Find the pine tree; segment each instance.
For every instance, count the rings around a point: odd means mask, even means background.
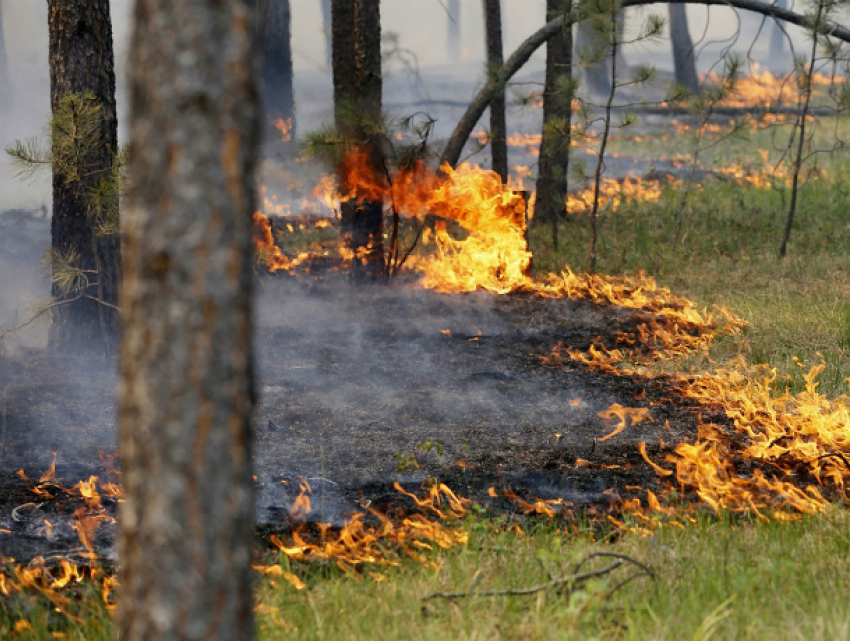
[[[506,113],[505,92],[503,87],[490,103],[490,143],[492,158],[492,169],[500,175],[503,183],[507,183],[508,173],[508,155],[506,137]],[[500,74],[504,63],[502,35],[501,0],[483,0],[484,4],[485,27],[488,75]]]
[[[252,402],[251,329],[253,173],[260,135],[257,44],[250,0],[137,0],[131,49],[131,147],[124,232],[125,236],[124,324],[120,351],[119,425],[125,500],[120,507],[120,602],[116,624],[121,641],[249,641],[252,637],[252,579],[253,501],[249,418]]]
[[[553,248],[558,249],[558,221],[564,214],[566,206],[572,119],[572,100],[575,87],[572,76],[572,24],[565,24],[563,29],[547,43],[546,74],[543,98],[543,125],[538,164],[538,177],[536,188],[535,220],[542,222],[548,221],[552,230]],[[547,0],[547,22],[571,9],[571,0]]]
[[[292,156],[295,150],[296,130],[295,108],[293,84],[293,67],[291,41],[291,13],[289,0],[262,0],[259,13],[260,37],[263,43],[262,58],[262,73],[264,84],[264,138],[266,149],[266,155],[274,156],[279,158]]]
[[[356,157],[363,158],[367,164],[366,171],[376,178],[382,174],[381,136],[380,129],[382,99],[381,28],[379,0],[333,0],[332,9],[333,33],[333,68],[335,119],[337,130],[357,154],[348,154],[342,161],[339,171],[341,192],[347,194],[355,187],[346,183],[349,168],[346,164]],[[346,245],[354,257],[352,274],[355,280],[373,280],[383,277],[386,273],[383,238],[383,203],[357,197],[344,201],[341,207],[342,230]]]
[[[60,166],[54,165],[53,177],[52,256],[53,279],[52,294],[61,305],[55,306],[49,341],[52,349],[60,351],[110,345],[117,335],[118,320],[117,309],[120,274],[120,242],[117,233],[102,233],[109,230],[98,229],[98,217],[93,215],[90,206],[92,194],[100,189],[104,177],[111,175],[117,151],[117,125],[113,44],[109,0],[48,0],[50,77],[51,81],[51,104],[54,116],[53,159],[63,159],[62,143],[69,138],[54,131],[57,125],[76,128],[83,123],[67,113],[69,95],[90,96],[99,114],[95,129],[96,145],[89,144],[78,159],[73,181]],[[68,270],[75,274],[72,287],[68,287]]]
[[[679,3],[670,3],[669,8],[669,30],[671,41],[674,64],[675,79],[678,84],[685,88],[693,95],[699,93],[699,81],[696,69],[696,58],[692,39],[689,32],[686,9],[686,5]]]

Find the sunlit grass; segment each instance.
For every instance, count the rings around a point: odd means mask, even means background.
[[[811,363],[824,358],[827,368],[820,378],[822,391],[833,395],[846,392],[850,368],[850,190],[843,178],[849,169],[843,164],[830,168],[822,179],[809,182],[803,191],[787,257],[780,260],[777,250],[786,216],[788,195],[774,189],[760,189],[719,181],[708,181],[688,198],[682,236],[678,244],[674,239],[680,193],[669,189],[659,203],[632,203],[603,215],[600,222],[599,272],[625,275],[643,270],[674,291],[707,306],[724,305],[750,323],[742,338],[719,340],[711,355],[720,361],[742,351],[752,363],[770,363],[788,377],[792,390],[801,389],[802,379],[795,359]],[[580,270],[587,266],[588,222],[584,217],[576,217],[559,225],[560,249],[553,253],[549,225],[535,225],[530,232],[538,272],[559,271],[565,264]]]
[[[607,544],[565,534],[553,526],[541,527],[527,536],[494,531],[484,521],[471,524],[472,539],[466,548],[440,556],[437,571],[410,564],[388,573],[377,583],[368,574],[356,579],[332,571],[321,577],[313,570],[304,571],[308,590],[296,591],[287,584],[262,582],[258,590],[260,639],[662,639],[843,639],[850,631],[850,512],[835,508],[824,515],[782,524],[705,516],[688,529],[662,528],[649,537],[629,535]],[[657,575],[656,581],[643,577],[613,591],[632,571],[625,568],[590,582],[570,594],[551,589],[531,596],[470,597],[451,602],[423,599],[433,592],[520,588],[548,582],[551,577],[572,574],[576,563],[593,551],[623,554],[650,565]]]

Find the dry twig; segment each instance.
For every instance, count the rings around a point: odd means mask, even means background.
[[[556,588],[566,587],[570,590],[591,579],[607,575],[629,562],[642,570],[616,586],[612,593],[630,581],[640,576],[649,576],[655,579],[657,575],[648,566],[630,557],[623,555],[604,553],[593,553],[584,558],[578,565],[576,571],[572,574],[552,579],[547,582],[523,588],[511,588],[499,590],[475,591],[476,580],[467,591],[457,592],[434,592],[424,597],[424,601],[439,598],[449,600],[473,597],[518,596],[525,596]],[[583,572],[577,571],[592,558],[602,557],[615,558],[614,562],[601,569]]]

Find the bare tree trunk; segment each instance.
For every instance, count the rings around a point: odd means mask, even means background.
[[[778,20],[773,20],[773,24],[770,33],[769,52],[771,57],[780,59],[786,55],[786,49],[787,45],[785,32]],[[776,6],[784,9],[788,9],[788,0],[775,0]]]
[[[490,104],[490,142],[492,158],[492,169],[501,176],[503,184],[507,182],[508,174],[508,155],[506,137],[506,112],[504,84],[501,90],[497,92]],[[488,67],[488,76],[498,78],[501,73],[504,62],[503,53],[501,9],[501,0],[483,0],[484,6],[486,44]]]
[[[120,600],[117,624],[120,641],[249,641],[253,634],[251,548],[253,525],[250,413],[252,406],[251,325],[253,173],[260,135],[254,21],[249,3],[242,0],[137,0],[130,64],[132,105],[130,179],[124,224],[126,261],[119,411],[120,445],[126,499],[120,509]]]
[[[332,4],[331,0],[320,0],[322,13],[323,25],[323,31],[325,39],[325,45],[326,65],[328,69],[332,69],[332,52],[333,48],[332,31]]]
[[[493,95],[498,91],[500,85],[489,80],[476,94],[455,127],[440,157],[440,162],[455,166],[471,133],[490,103]],[[505,82],[509,81],[525,64],[539,47],[559,33],[567,20],[578,21],[582,16],[574,9],[569,16],[561,16],[550,21],[527,38],[522,43],[506,61],[502,73]],[[759,0],[685,0],[682,4],[693,4],[707,6],[727,6],[779,19],[798,26],[809,26],[809,21],[806,16],[786,9],[780,8]],[[831,36],[841,41],[850,43],[850,29],[834,23],[826,23],[820,28]],[[621,0],[621,6],[625,8],[657,3],[664,0]]]
[[[81,181],[72,184],[54,166],[53,183],[52,248],[55,256],[73,257],[74,265],[87,275],[88,287],[84,283],[79,291],[65,292],[54,282],[51,294],[59,301],[68,301],[55,308],[49,339],[51,348],[60,351],[105,346],[109,352],[117,334],[117,306],[120,275],[120,242],[118,236],[99,234],[87,211],[86,197],[112,167],[117,147],[117,125],[113,42],[109,0],[48,0],[49,52],[52,109],[55,114],[63,100],[70,94],[91,93],[103,112],[98,133],[101,146],[89,157],[78,161],[86,169]],[[54,158],[62,155],[54,145]],[[54,259],[54,271],[62,263]]]
[[[266,155],[280,158],[294,156],[296,131],[291,38],[291,13],[289,0],[262,0],[259,14],[260,36],[263,43],[262,58],[262,73],[264,85],[264,118],[263,129]]]
[[[538,163],[538,177],[536,188],[535,220],[551,223],[553,249],[558,249],[558,220],[564,216],[566,206],[571,136],[572,95],[563,90],[571,85],[572,75],[572,23],[565,23],[560,33],[547,42],[546,78],[543,99],[543,128]],[[570,9],[570,0],[547,0],[547,22]]]
[[[5,41],[3,13],[3,0],[0,0],[0,112],[7,110],[11,105],[11,85],[10,81]]]
[[[376,177],[382,174],[381,142],[369,125],[380,119],[382,100],[382,77],[380,39],[381,33],[379,0],[333,0],[333,65],[335,112],[336,125],[346,138],[353,140],[368,166],[366,170]],[[347,248],[353,253],[352,276],[356,281],[375,280],[386,274],[383,238],[383,203],[359,198],[352,198],[341,205],[342,232]],[[347,193],[357,186],[347,184],[348,164],[353,159],[351,155],[343,159],[339,171],[342,190]]]
[[[461,20],[461,6],[459,0],[447,0],[447,48],[450,61],[459,61],[462,55],[461,44],[461,32],[460,28]]]
[[[684,4],[672,3],[668,5],[669,13],[669,30],[671,41],[674,64],[675,79],[678,84],[688,89],[691,94],[695,95],[699,93],[699,81],[696,69],[696,61],[694,49],[688,26],[686,8]]]
[[[575,43],[578,56],[588,58],[588,64],[592,59],[593,63],[583,67],[582,79],[585,86],[590,90],[593,95],[607,95],[610,91],[610,75],[608,71],[609,59],[607,45],[607,39],[595,29],[586,19],[576,24]]]

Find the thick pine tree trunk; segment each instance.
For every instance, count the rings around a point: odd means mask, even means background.
[[[686,5],[672,2],[669,6],[669,27],[674,63],[675,79],[678,84],[686,88],[695,96],[699,92],[699,82],[696,69],[695,53],[687,22]]]
[[[106,344],[108,350],[117,333],[117,306],[120,275],[120,239],[116,236],[98,234],[86,212],[86,195],[112,166],[117,147],[117,125],[113,44],[109,0],[48,0],[50,80],[53,112],[67,94],[91,92],[104,112],[99,134],[102,145],[90,158],[81,159],[87,173],[79,183],[70,185],[56,169],[53,176],[52,250],[60,256],[76,255],[76,266],[87,271],[89,286],[66,295],[54,283],[52,294],[60,301],[71,301],[55,307],[49,340],[52,350],[64,351]]]
[[[460,23],[461,19],[461,6],[459,0],[448,0],[446,5],[447,19],[447,48],[449,59],[453,62],[459,62],[462,56]]]
[[[561,32],[547,42],[546,76],[543,100],[543,120],[542,137],[538,162],[538,178],[536,188],[535,220],[551,224],[553,247],[558,248],[558,221],[565,213],[571,137],[571,123],[572,107],[570,98],[557,90],[570,83],[572,76],[572,25],[565,25]],[[571,4],[569,0],[547,0],[547,21],[568,10]]]
[[[4,31],[3,0],[0,0],[0,112],[7,110],[11,105],[11,86],[9,74]]]
[[[292,156],[295,150],[296,128],[293,82],[293,67],[291,41],[291,13],[289,0],[262,0],[259,21],[263,46],[262,74],[264,83],[264,122],[263,126],[265,147],[265,155],[279,158]]]
[[[382,103],[381,34],[379,0],[333,0],[333,65],[335,116],[337,128],[347,138],[355,141],[359,153],[368,165],[367,170],[377,176],[381,175],[381,142],[363,124],[380,117]],[[383,238],[383,203],[359,198],[354,198],[341,204],[341,226],[347,248],[353,253],[352,276],[357,281],[370,281],[383,277],[386,273]],[[357,186],[346,184],[348,157],[342,161],[339,171],[342,193],[349,193]]]
[[[501,176],[503,183],[507,183],[508,173],[508,155],[506,137],[506,111],[505,92],[503,87],[490,104],[490,140],[492,159],[492,169]],[[484,4],[486,48],[489,74],[500,73],[504,63],[502,33],[501,0],[483,0]]]
[[[261,132],[253,15],[248,0],[137,0],[130,64],[131,122],[130,182],[124,219],[125,267],[119,396],[120,449],[126,498],[120,513],[120,600],[117,624],[120,641],[247,641],[252,638],[252,572],[250,567],[253,520],[250,414],[252,403],[251,328],[253,172]]]

